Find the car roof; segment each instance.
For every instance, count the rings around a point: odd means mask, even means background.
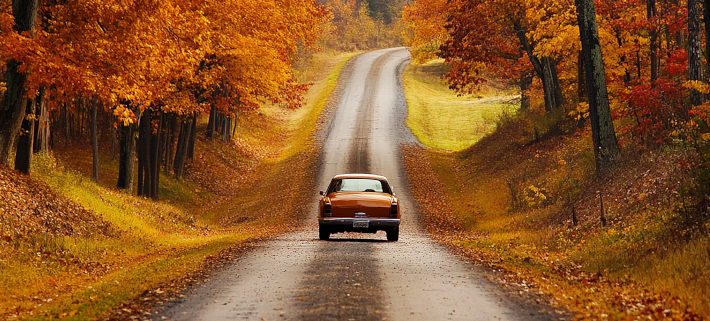
[[[350,174],[342,174],[334,176],[333,179],[339,179],[358,178],[371,179],[382,180],[386,180],[388,179],[384,176],[371,174],[366,174],[352,173]]]

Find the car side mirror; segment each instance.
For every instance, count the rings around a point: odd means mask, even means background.
[[[324,191],[320,191],[319,194],[323,196],[325,196],[325,195]]]

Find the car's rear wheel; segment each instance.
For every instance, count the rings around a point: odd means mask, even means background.
[[[393,242],[398,241],[399,235],[399,229],[397,226],[396,228],[389,230],[386,231],[387,236],[387,240]]]
[[[319,239],[322,240],[328,240],[330,236],[330,231],[329,231],[323,227],[319,227]]]

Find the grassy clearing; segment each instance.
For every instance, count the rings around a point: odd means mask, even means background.
[[[436,239],[475,262],[507,271],[501,276],[507,286],[520,291],[549,295],[553,303],[569,309],[582,319],[611,318],[690,319],[710,315],[710,302],[708,294],[710,287],[710,236],[689,230],[680,211],[682,200],[676,193],[689,174],[680,164],[687,163],[692,154],[680,149],[647,150],[627,148],[624,152],[624,162],[602,179],[596,178],[590,149],[591,137],[588,130],[565,136],[550,137],[538,143],[533,143],[533,123],[526,117],[511,118],[473,146],[458,153],[450,153],[435,149],[406,148],[405,157],[411,188],[426,215],[426,226]],[[600,221],[600,194],[604,199],[608,227],[602,227]],[[421,107],[410,102],[409,110]],[[573,224],[573,209],[579,224]]]
[[[412,130],[416,137],[425,145],[441,149],[459,151],[469,147],[494,129],[495,121],[501,113],[514,111],[515,106],[508,102],[516,98],[509,93],[504,93],[500,90],[490,86],[485,86],[476,94],[459,97],[441,80],[441,76],[447,71],[447,67],[441,59],[423,64],[412,63],[404,70],[403,79],[405,87],[405,96],[410,107],[407,120],[407,124]]]
[[[238,132],[233,145],[198,139],[195,160],[190,165],[186,179],[177,181],[168,174],[161,173],[159,202],[129,195],[114,188],[117,175],[117,164],[108,151],[101,153],[100,180],[97,185],[90,180],[91,157],[88,143],[57,146],[53,155],[39,155],[34,163],[32,177],[38,181],[28,180],[28,185],[45,184],[73,204],[87,209],[100,223],[111,227],[103,233],[80,234],[75,231],[19,234],[0,239],[0,319],[52,319],[87,320],[105,317],[109,311],[127,303],[148,290],[174,285],[174,280],[201,269],[206,259],[217,256],[225,250],[250,241],[271,237],[290,229],[299,223],[310,195],[317,152],[310,142],[326,99],[335,87],[340,70],[354,54],[315,54],[302,80],[315,83],[307,95],[307,105],[298,110],[286,110],[272,105],[257,111],[240,114]],[[24,222],[11,221],[12,213],[1,212],[0,223],[3,233]],[[70,221],[77,231],[83,224],[87,231],[93,228],[90,222]],[[20,210],[34,215],[31,206],[23,206]],[[70,213],[75,207],[66,207],[61,210]],[[263,194],[263,190],[280,192]]]

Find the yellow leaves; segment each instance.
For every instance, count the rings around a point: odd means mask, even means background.
[[[411,4],[404,7],[402,14],[403,20],[408,29],[408,32],[403,33],[405,45],[411,48],[410,50],[414,59],[421,63],[435,58],[440,44],[444,42],[449,36],[444,27],[447,19],[447,5],[446,0],[419,0]]]
[[[589,116],[589,106],[587,102],[582,102],[577,105],[575,109],[569,112],[568,115],[573,118],[574,118],[575,121],[579,121],[579,120],[588,118]]]
[[[135,115],[132,110],[131,110],[127,108],[123,105],[118,105],[118,106],[114,108],[113,114],[117,117],[119,121],[123,123],[123,126],[127,126],[136,122],[135,117]]]
[[[701,81],[689,80],[683,84],[684,87],[689,89],[696,90],[704,94],[706,94],[710,93],[710,84],[705,83]]]
[[[566,56],[570,53],[579,50],[579,30],[577,26],[576,16],[576,12],[573,4],[551,1],[532,0],[528,1],[525,13],[528,24],[528,37],[535,42],[538,43],[535,48],[535,54],[539,57],[561,57]]]
[[[549,192],[547,189],[533,185],[531,185],[524,188],[523,192],[524,198],[525,204],[526,202],[526,207],[533,208],[543,205],[548,200],[549,196]]]

